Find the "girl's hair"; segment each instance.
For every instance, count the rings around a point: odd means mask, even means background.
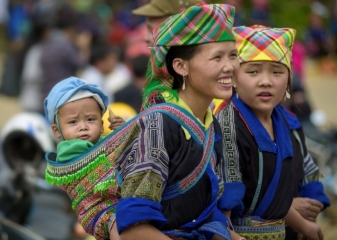
[[[174,68],[173,67],[173,60],[176,58],[180,58],[184,60],[190,60],[197,53],[199,45],[188,45],[184,46],[175,46],[170,48],[166,56],[166,64],[168,72],[173,78],[174,79],[172,89],[179,89],[182,87],[183,83],[183,76],[182,76],[175,72]]]

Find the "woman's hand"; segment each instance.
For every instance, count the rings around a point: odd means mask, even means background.
[[[324,206],[322,203],[313,199],[307,198],[302,198],[298,197],[300,198],[294,198],[293,200],[292,207],[301,214],[301,216],[307,220],[314,222],[315,222],[318,215],[320,213]]]
[[[230,231],[231,239],[234,240],[246,240],[246,239],[235,232],[231,230],[228,231]]]

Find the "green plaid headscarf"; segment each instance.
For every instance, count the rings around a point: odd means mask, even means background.
[[[147,74],[147,83],[144,89],[143,98],[143,104],[142,108],[145,109],[155,103],[155,99],[163,92],[166,91],[170,93],[170,97],[177,97],[177,91],[172,89],[173,82],[173,78],[168,72],[166,67],[165,58],[171,46],[176,46],[193,45],[207,43],[229,41],[235,41],[232,30],[233,22],[235,11],[233,6],[225,4],[199,4],[188,8],[179,14],[173,15],[153,30],[153,34],[155,45],[151,50],[151,66],[149,63]]]

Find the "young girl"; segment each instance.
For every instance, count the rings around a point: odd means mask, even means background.
[[[295,35],[295,30],[288,28],[268,28],[262,26],[238,27],[234,29],[241,67],[233,84],[235,92],[230,104],[226,103],[218,112],[218,118],[223,131],[224,150],[228,151],[229,145],[233,154],[227,157],[230,164],[234,169],[226,175],[233,176],[234,181],[227,180],[227,185],[236,184],[243,195],[243,211],[235,205],[232,211],[232,219],[236,232],[248,239],[285,239],[285,224],[311,239],[323,239],[322,232],[318,225],[303,218],[292,206],[293,198],[297,196],[314,198],[326,206],[330,204],[323,191],[323,187],[317,180],[317,167],[305,149],[303,133],[295,121],[280,103],[289,95],[289,89],[291,78],[291,50]],[[240,183],[242,175],[242,185]]]

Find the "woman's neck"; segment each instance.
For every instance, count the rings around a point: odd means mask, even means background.
[[[182,90],[178,92],[179,97],[181,98],[192,111],[195,117],[199,119],[202,123],[205,123],[205,118],[207,110],[212,100],[213,99],[207,100],[201,97],[197,97],[199,96],[195,94],[188,94],[187,91]]]

